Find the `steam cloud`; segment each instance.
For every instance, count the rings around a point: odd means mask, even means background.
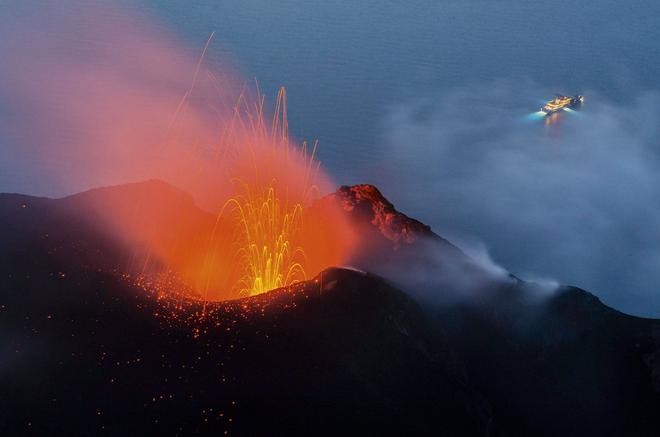
[[[251,86],[216,56],[221,42],[214,42],[202,63],[197,65],[205,41],[185,47],[151,19],[127,8],[70,2],[38,6],[28,2],[14,5],[0,15],[0,101],[0,152],[0,184],[3,190],[53,196],[62,196],[94,187],[157,178],[163,179],[193,194],[203,206],[214,210],[233,188],[227,182],[249,151],[223,146],[223,133],[231,125],[239,97],[244,94],[248,106],[257,101]],[[335,186],[321,175],[317,181],[322,190],[329,191]],[[285,180],[291,172],[284,168],[276,177]],[[274,107],[274,97],[265,103],[266,108]],[[251,143],[266,142],[261,137]]]
[[[156,275],[174,271],[204,298],[221,299],[232,297],[233,287],[248,269],[249,255],[238,259],[246,226],[258,227],[267,238],[283,231],[276,226],[289,222],[283,217],[318,194],[334,190],[335,185],[299,143],[289,140],[284,98],[266,100],[213,56],[213,47],[207,52],[202,40],[194,50],[186,49],[153,22],[130,9],[67,2],[37,7],[30,2],[14,5],[0,16],[0,112],[0,174],[0,190],[58,197],[101,186],[156,179],[163,180],[192,195],[196,205],[157,183],[131,188],[135,198],[127,192],[121,195],[99,193],[84,201],[95,225],[102,227],[149,261],[148,273]],[[305,227],[276,248],[303,247],[306,275],[313,276],[324,267],[341,263],[350,248],[350,238],[319,237]],[[343,222],[338,210],[324,215],[325,222]],[[277,216],[270,229],[262,225],[266,211]],[[256,214],[241,213],[248,201]],[[254,222],[242,225],[246,215]],[[202,214],[195,205],[212,214]]]
[[[5,60],[0,67],[3,107],[8,113],[1,117],[4,159],[0,163],[1,184],[16,191],[55,195],[63,195],[95,186],[154,176],[166,161],[159,156],[165,145],[165,132],[194,70],[194,56],[184,51],[152,25],[108,7],[88,6],[78,10],[65,3],[64,7],[44,5],[37,9],[34,4],[20,7],[16,5],[0,18],[0,55]],[[191,109],[195,116],[185,118],[189,129],[197,132],[199,144],[211,137],[209,121],[202,111]]]
[[[616,308],[639,315],[658,316],[660,312],[657,285],[660,281],[660,155],[658,145],[660,134],[660,95],[652,92],[639,95],[630,104],[616,105],[588,92],[584,110],[574,114],[563,113],[557,123],[545,127],[542,120],[528,120],[524,110],[540,107],[539,98],[552,94],[534,84],[495,83],[489,86],[456,90],[447,95],[392,107],[383,125],[385,150],[379,164],[396,184],[385,181],[381,184],[406,211],[432,225],[437,232],[451,239],[453,235],[474,237],[486,242],[494,257],[516,275],[534,279],[537,274],[588,289]]]

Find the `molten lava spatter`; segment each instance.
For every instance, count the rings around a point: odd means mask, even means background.
[[[218,180],[218,170],[226,175],[225,183],[217,187],[217,192],[225,195],[213,219],[209,215],[203,224],[197,221],[194,230],[186,226],[194,222],[184,218],[176,221],[176,226],[164,230],[167,234],[154,237],[157,243],[149,242],[144,264],[156,269],[142,267],[139,277],[151,276],[159,279],[142,281],[157,284],[163,295],[172,287],[171,296],[192,295],[206,301],[215,301],[255,295],[303,281],[328,267],[342,265],[348,257],[352,247],[352,240],[345,218],[336,204],[310,210],[321,190],[331,186],[315,158],[316,144],[309,153],[305,143],[298,145],[291,141],[288,134],[285,91],[281,89],[278,95],[275,113],[270,123],[266,121],[263,96],[258,96],[256,105],[249,105],[247,97],[241,96],[230,120],[224,123],[220,142],[216,147],[215,160],[210,160],[198,174],[201,180],[210,175],[208,192]],[[185,215],[183,211],[175,210],[176,215]],[[124,220],[130,229],[132,220]],[[194,291],[182,293],[181,288]],[[221,195],[207,196],[221,199]]]
[[[228,129],[222,136],[232,151],[233,164],[229,173],[233,188],[232,196],[221,207],[210,235],[205,267],[206,278],[202,294],[205,300],[218,300],[217,295],[236,297],[251,296],[306,280],[309,275],[316,275],[324,268],[344,263],[350,249],[350,242],[345,238],[334,238],[344,245],[329,251],[313,249],[319,241],[316,235],[318,218],[306,211],[319,194],[318,181],[326,183],[315,158],[316,145],[309,154],[306,145],[298,146],[291,142],[288,135],[285,91],[281,89],[277,99],[276,110],[271,123],[265,123],[262,96],[258,100],[258,104],[251,108],[243,98]],[[340,215],[326,210],[324,219],[333,221],[332,229],[341,233],[344,226]]]
[[[303,222],[304,209],[301,203],[290,204],[281,199],[273,186],[252,188],[246,187],[246,193],[230,200],[227,204],[233,208],[241,229],[237,254],[237,261],[243,264],[244,274],[237,284],[239,294],[251,296],[294,283],[306,279],[305,265],[306,257],[300,238],[300,233]]]

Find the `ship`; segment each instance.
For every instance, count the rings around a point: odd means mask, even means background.
[[[558,94],[554,99],[547,102],[541,109],[546,115],[550,115],[565,109],[570,109],[576,107],[580,105],[584,102],[584,96],[580,95],[570,96],[566,96]]]

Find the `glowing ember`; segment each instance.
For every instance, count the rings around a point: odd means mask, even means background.
[[[234,207],[242,230],[242,244],[237,253],[239,262],[243,263],[245,272],[238,284],[240,295],[253,295],[284,286],[306,279],[305,266],[305,253],[299,241],[300,231],[302,224],[303,206],[299,203],[290,206],[286,202],[281,202],[274,187],[270,186],[263,188],[251,189],[246,187],[246,194],[232,199],[227,204]]]
[[[229,182],[220,187],[222,192],[229,191],[229,199],[223,202],[212,225],[197,224],[194,229],[189,228],[190,219],[177,220],[177,226],[165,228],[168,233],[179,235],[178,239],[149,245],[156,252],[154,261],[159,267],[151,273],[144,267],[140,273],[156,279],[141,280],[153,283],[165,294],[173,297],[193,294],[180,291],[187,288],[206,302],[254,295],[302,281],[328,267],[343,264],[352,248],[352,237],[344,217],[334,204],[316,205],[319,192],[316,181],[324,179],[315,157],[316,145],[309,154],[305,143],[299,146],[289,140],[286,113],[286,93],[282,88],[278,95],[275,114],[271,123],[264,122],[264,98],[259,95],[255,106],[248,105],[242,95],[230,121],[225,126],[218,149],[224,161],[208,163],[224,168]],[[203,169],[199,174],[215,174],[212,170]]]
[[[315,160],[315,149],[289,139],[285,91],[281,88],[272,111],[267,111],[263,94],[246,92],[230,72],[215,64],[207,69],[205,57],[210,38],[196,61],[174,50],[178,62],[171,61],[171,47],[155,43],[132,47],[126,37],[127,49],[117,53],[134,52],[145,55],[102,62],[103,74],[81,74],[87,70],[66,68],[63,75],[72,90],[62,102],[81,136],[58,161],[76,161],[76,171],[62,170],[58,174],[74,177],[81,168],[90,175],[88,186],[149,180],[113,190],[98,189],[94,196],[74,196],[69,200],[88,213],[93,224],[101,227],[129,253],[122,265],[110,269],[177,301],[188,299],[223,301],[251,295],[305,280],[328,267],[345,264],[352,249],[352,237],[341,212],[335,212],[331,204],[322,209],[315,205],[320,193],[329,193],[337,188]],[[102,103],[89,110],[88,92]],[[136,78],[126,74],[124,70],[148,72]]]

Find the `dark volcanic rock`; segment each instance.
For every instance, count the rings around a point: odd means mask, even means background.
[[[0,234],[9,244],[0,247],[0,348],[3,358],[0,371],[0,431],[6,435],[47,434],[87,435],[108,434],[222,435],[226,431],[236,435],[382,433],[435,434],[439,428],[452,435],[486,435],[491,418],[487,402],[468,384],[463,367],[444,339],[436,334],[415,302],[377,277],[349,270],[332,269],[291,290],[277,290],[253,298],[214,304],[185,302],[174,312],[169,303],[127,282],[105,267],[121,264],[125,257],[122,247],[75,213],[83,197],[100,196],[108,204],[132,193],[130,188],[120,186],[120,196],[110,188],[59,201],[4,194],[0,199],[4,229],[11,229],[11,235]],[[131,187],[150,192],[150,198],[169,204],[180,195],[174,191],[154,193],[157,183]]]
[[[393,242],[395,249],[402,244],[412,244],[420,238],[436,236],[431,231],[430,227],[399,212],[393,206],[380,192],[375,186],[366,184],[351,186],[343,186],[328,197],[339,203],[344,211],[348,213],[352,221],[357,222],[369,223],[376,227],[383,236]]]
[[[481,267],[426,226],[396,211],[373,186],[344,187],[324,201],[339,202],[350,219],[369,237],[369,247],[355,261],[360,268],[383,274],[403,270],[401,286],[413,295],[418,286],[438,295],[456,292],[457,282],[434,280],[449,275],[466,279],[473,291],[488,290],[448,304],[423,307],[379,276],[332,268],[311,281],[248,299],[206,305],[183,299],[174,305],[119,278],[117,273],[127,260],[126,247],[116,234],[98,230],[105,209],[140,203],[137,216],[147,237],[157,218],[176,210],[177,226],[206,227],[210,216],[196,208],[187,194],[155,181],[88,192],[62,200],[0,194],[0,398],[0,430],[4,435],[197,434],[271,435],[276,434],[547,435],[617,435],[660,436],[660,321],[630,317],[606,306],[588,292],[568,286],[541,296],[535,285],[516,280],[490,281],[488,274],[474,281]],[[93,205],[97,215],[90,221],[88,206]]]
[[[521,290],[509,290],[479,305],[460,305],[444,308],[436,313],[438,323],[442,325],[467,367],[471,379],[492,404],[495,418],[493,428],[494,434],[535,435],[555,436],[560,435],[621,435],[654,436],[660,431],[660,397],[652,383],[652,370],[645,358],[658,352],[658,335],[659,321],[634,317],[620,313],[604,305],[590,293],[567,286],[538,304],[515,296]]]
[[[606,306],[590,293],[573,287],[565,287],[552,291],[519,280],[511,275],[500,277],[490,275],[447,241],[436,235],[426,226],[396,211],[374,186],[360,185],[353,187],[342,187],[334,195],[354,223],[366,232],[372,232],[371,241],[377,241],[356,262],[358,266],[394,279],[400,287],[422,299],[437,327],[445,333],[467,367],[470,380],[486,396],[495,412],[491,430],[494,435],[648,435],[660,435],[660,381],[660,321],[627,316]],[[468,294],[468,299],[443,300],[442,296]],[[393,241],[393,250],[387,251],[383,240]],[[434,300],[445,304],[433,305]]]
[[[342,186],[334,193],[323,198],[320,202],[332,202],[344,212],[348,221],[358,233],[360,242],[347,263],[352,266],[384,277],[425,304],[432,305],[469,299],[517,282],[515,278],[500,269],[494,269],[472,259],[452,243],[433,232],[430,227],[396,210],[377,188],[371,185],[364,184],[350,187]]]
[[[226,429],[235,435],[370,433],[434,434],[438,428],[454,435],[485,435],[491,416],[486,402],[470,387],[460,364],[445,343],[434,337],[416,303],[377,278],[348,270],[331,270],[293,291],[279,289],[263,296],[206,306],[204,319],[199,319],[201,304],[187,307],[178,320],[156,316],[166,311],[154,298],[103,273],[69,270],[65,277],[31,269],[11,272],[16,277],[5,284],[2,306],[3,348],[10,359],[2,365],[0,427],[5,434],[131,434],[164,432],[168,434],[222,434]]]

